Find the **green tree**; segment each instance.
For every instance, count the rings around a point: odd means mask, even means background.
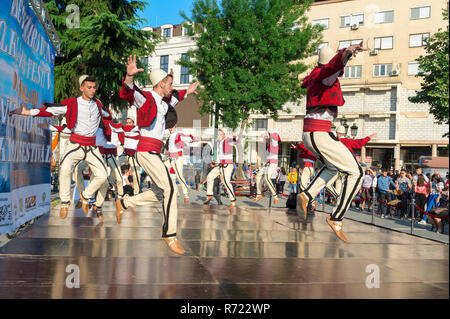
[[[248,116],[255,113],[268,115],[276,119],[280,111],[290,111],[283,109],[286,102],[299,102],[304,94],[297,76],[308,68],[303,62],[292,63],[310,56],[316,49],[320,41],[320,28],[313,27],[308,23],[305,13],[313,1],[283,0],[233,0],[221,1],[220,6],[216,0],[195,0],[193,4],[192,17],[188,18],[184,12],[180,14],[194,26],[195,36],[197,43],[197,49],[188,52],[190,60],[181,60],[180,64],[189,68],[192,75],[199,79],[204,88],[197,97],[201,100],[200,113],[216,113],[217,121],[234,129],[248,123]],[[296,24],[299,28],[292,28]]]
[[[437,32],[430,37],[425,46],[426,55],[418,58],[420,72],[418,76],[422,77],[421,89],[417,91],[415,96],[409,98],[409,101],[416,103],[428,103],[430,106],[430,112],[434,117],[438,124],[449,124],[449,28],[448,24],[449,14],[448,10],[443,10],[443,19],[448,22],[446,28],[443,32],[441,27]],[[442,137],[449,137],[448,132]]]
[[[229,0],[220,2],[213,0],[195,0],[193,4],[192,17],[188,18],[184,12],[180,13],[193,27],[193,35],[196,39],[197,49],[188,52],[190,59],[180,61],[181,66],[190,67],[190,73],[200,81],[203,87],[198,96],[201,114],[212,112],[215,116],[215,128],[220,123],[234,129],[240,126],[239,135],[242,142],[244,129],[251,124],[248,119],[251,114],[265,114],[277,120],[280,111],[291,111],[284,106],[288,102],[299,102],[304,94],[298,76],[309,68],[305,64],[299,61],[311,55],[317,48],[321,39],[321,27],[312,27],[305,14],[313,0]],[[238,146],[238,178],[242,177],[243,148],[241,142]],[[216,147],[214,147],[214,158],[216,155]]]
[[[55,101],[59,101],[69,96],[79,96],[77,78],[84,73],[94,76],[97,80],[98,86],[97,97],[106,105],[111,105],[112,109],[123,110],[128,106],[118,95],[125,70],[123,58],[133,54],[143,57],[151,55],[159,38],[157,34],[149,31],[139,30],[138,25],[143,20],[137,17],[138,10],[142,10],[147,3],[142,1],[116,0],[94,0],[90,1],[80,0],[72,0],[66,1],[52,0],[46,4],[48,10],[61,41],[61,57],[55,65]],[[145,72],[135,79],[144,83],[148,79]],[[79,26],[74,23],[77,14],[79,18]],[[140,67],[146,67],[145,62],[140,62]]]

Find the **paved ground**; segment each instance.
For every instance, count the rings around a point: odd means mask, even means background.
[[[85,216],[81,210],[70,209],[68,218],[60,220],[57,207],[41,218],[0,249],[0,298],[139,298],[180,299],[252,298],[256,299],[347,298],[449,298],[449,254],[448,245],[348,219],[344,222],[344,230],[351,243],[344,243],[338,240],[325,221],[326,213],[318,212],[308,217],[307,222],[301,222],[294,213],[286,209],[282,200],[277,208],[267,209],[244,198],[239,199],[239,207],[229,211],[226,206],[199,205],[205,194],[191,191],[192,204],[179,206],[178,237],[187,252],[184,257],[173,254],[161,239],[161,205],[157,204],[129,211],[125,214],[121,226],[115,222],[113,202],[107,202],[104,207],[105,222],[101,222],[93,216]],[[80,288],[70,289],[66,285],[68,265],[79,267]],[[369,288],[371,284],[376,286],[379,281],[379,288]]]

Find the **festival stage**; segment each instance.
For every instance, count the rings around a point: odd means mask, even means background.
[[[66,220],[59,219],[59,209],[53,209],[49,215],[43,216],[21,234],[0,249],[0,298],[117,298],[212,299],[218,298],[293,299],[328,298],[348,299],[359,298],[449,298],[449,245],[349,220],[344,220],[344,231],[350,243],[342,243],[335,235],[325,221],[326,213],[318,212],[308,217],[307,222],[300,222],[295,213],[283,208],[267,209],[241,206],[230,212],[226,206],[179,205],[178,238],[186,251],[186,256],[178,256],[171,252],[160,238],[161,228],[160,205],[139,208],[125,213],[121,226],[116,223],[114,202],[105,202],[103,222],[72,207]],[[70,264],[79,268],[79,287],[68,288],[66,281],[73,271]]]

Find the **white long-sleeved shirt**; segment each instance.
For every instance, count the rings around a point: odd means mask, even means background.
[[[121,144],[116,131],[112,130],[111,131],[111,141],[107,141],[106,137],[104,135],[103,129],[99,128],[96,133],[96,146],[99,146],[105,148],[111,149],[115,149]]]
[[[168,149],[169,153],[176,153],[181,152],[183,151],[183,147],[178,147],[175,142],[177,135],[180,135],[180,140],[185,143],[189,143],[193,142],[193,138],[192,140],[191,136],[187,136],[176,131],[169,136],[168,142],[169,147]]]
[[[163,97],[158,94],[152,90],[150,92],[154,99],[157,106],[157,112],[156,117],[152,125],[145,127],[140,127],[140,135],[144,137],[153,138],[158,140],[163,141],[164,136],[165,124],[165,117],[168,111],[169,106],[164,100],[163,102]],[[142,107],[146,101],[146,97],[139,92],[138,90],[134,90],[134,105],[138,108]],[[170,103],[173,108],[179,102],[176,98],[172,96]],[[132,89],[134,88],[134,84],[132,83],[127,86]],[[187,97],[187,94],[184,96]]]
[[[94,100],[86,101],[81,96],[77,98],[78,108],[77,120],[75,125],[72,129],[72,133],[83,136],[90,137],[96,136],[97,130],[99,126],[101,120],[101,116],[99,112],[98,106]],[[45,110],[55,116],[64,115],[67,113],[67,106],[62,106],[60,107],[49,107]],[[40,113],[39,109],[32,109],[30,112],[32,116],[36,116]],[[107,118],[110,114],[102,109],[103,116]]]
[[[226,138],[224,139],[219,141],[218,148],[218,158],[219,162],[224,161],[233,161],[233,152],[232,152],[229,154],[225,154],[223,150],[224,148],[224,143],[227,142],[231,145],[233,145],[233,146],[237,144],[238,140],[234,141],[233,140],[232,138]]]

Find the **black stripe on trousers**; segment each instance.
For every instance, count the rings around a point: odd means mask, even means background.
[[[136,178],[136,182],[139,187],[140,190],[140,173],[138,176],[138,173],[136,169],[137,164],[136,166],[137,158],[136,160],[135,156],[130,156],[133,163],[133,168]],[[139,165],[139,163],[138,162],[139,167],[143,167]],[[128,160],[129,162],[129,157]],[[133,192],[134,194],[134,189]]]
[[[313,179],[308,185],[305,190],[302,191],[302,193],[306,194],[310,201],[311,200],[314,198],[309,194],[309,191],[314,182],[320,177],[324,170],[325,170],[326,166],[323,166],[320,170],[315,176]]]
[[[341,192],[342,195],[345,195],[340,197],[338,206],[334,213],[331,216],[331,220],[343,220],[340,216],[344,214],[346,210],[342,208],[344,208],[348,206],[353,198],[355,192],[360,180],[363,176],[362,169],[356,161],[356,163],[360,171],[360,176],[355,184],[353,189],[350,194],[350,196],[347,200],[347,201],[346,205],[343,205],[344,200],[347,189],[348,179],[348,173],[340,170],[335,166],[338,171],[346,175],[346,180],[343,186],[343,190]],[[313,147],[319,155],[323,158],[322,154],[320,153],[314,140],[314,136],[312,131],[310,135],[311,142]],[[334,138],[333,139],[332,133],[329,133],[330,137],[334,140],[340,142]],[[337,219],[336,216],[339,216],[340,219]],[[355,161],[357,160],[353,157]],[[324,160],[322,162],[325,164]]]
[[[345,213],[348,209],[351,204],[351,202],[356,194],[358,190],[361,180],[364,175],[362,168],[358,163],[354,157],[353,157],[357,166],[359,170],[359,176],[353,188],[341,213],[337,214],[338,210],[336,210],[334,214],[331,216],[331,220],[342,220]],[[347,174],[344,185],[347,186],[349,173]],[[342,198],[342,202],[343,200],[345,198]]]
[[[184,187],[188,188],[186,184],[183,179],[182,179],[177,167],[177,163],[174,161],[170,160],[170,165],[171,163],[172,169],[173,167],[175,171],[179,182],[181,182],[186,186]]]
[[[310,132],[310,137],[311,143],[316,152],[318,153],[324,166],[321,171],[327,167],[323,156],[320,152],[314,140],[314,132]],[[339,198],[339,202],[338,207],[337,207],[335,212],[338,212],[342,207],[343,199],[346,196],[343,196]],[[345,182],[342,192],[341,190],[341,194],[345,194],[347,186],[347,185]],[[347,174],[347,173],[340,171],[337,167],[333,165],[336,168],[338,172],[343,172],[341,173]],[[335,213],[331,216],[332,219],[335,215]],[[330,136],[332,139],[336,141],[336,139],[332,138],[332,136]],[[340,142],[338,139],[337,142],[341,143]],[[312,184],[311,182],[310,186]]]
[[[163,204],[163,214],[164,220],[163,227],[163,231],[162,238],[176,236],[176,233],[172,234],[167,234],[168,226],[168,222],[170,214],[170,206],[172,202],[173,198],[174,188],[170,174],[167,168],[162,161],[161,157],[157,154],[154,154],[149,152],[149,154],[153,155],[157,155],[161,163],[164,167],[169,181],[170,189],[170,193],[168,201],[167,210],[167,215],[164,205],[164,201]],[[157,185],[154,179],[152,179],[152,180],[158,188],[163,189]],[[151,173],[150,175],[148,171],[147,173],[150,177],[151,179]],[[163,194],[163,199],[164,197],[164,192]]]
[[[117,186],[119,182],[124,182],[123,181],[123,177],[121,171],[118,166],[115,160],[114,156],[111,156],[111,158],[113,161],[114,165],[119,172],[119,174],[121,178],[121,180],[119,181],[118,182],[116,177],[115,180],[116,178],[116,185],[117,191],[118,193],[118,189]],[[122,196],[125,194],[119,194],[118,195]],[[113,173],[112,171],[111,173]]]
[[[236,201],[236,197],[235,197],[233,189],[232,190],[232,187],[230,191],[230,186],[227,181],[225,177],[225,176],[224,166],[221,166],[222,167],[218,168],[222,170],[221,173],[222,174],[225,186],[228,189],[229,193],[233,198],[231,201]],[[230,164],[226,164],[227,166],[225,166],[226,168],[229,165]]]
[[[67,158],[68,155],[74,152],[75,152],[81,148],[81,145],[78,145],[78,147],[70,151],[64,155],[62,160],[60,162],[59,166],[61,166],[66,158]],[[86,157],[86,153],[85,155],[84,159]],[[82,161],[81,159],[79,162]],[[75,142],[74,144],[76,144]]]
[[[277,194],[272,182],[268,175],[268,170],[269,166],[267,166],[267,168],[264,178],[265,176],[265,180],[267,185],[275,194],[274,196],[277,196]]]

